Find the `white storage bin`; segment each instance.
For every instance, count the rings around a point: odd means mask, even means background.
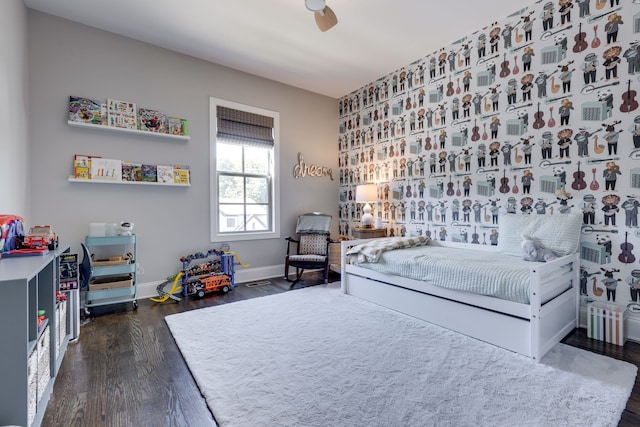
[[[37,390],[37,400],[40,401],[44,394],[44,392],[51,378],[50,363],[50,330],[48,325],[39,338],[37,344],[38,363],[37,364],[37,381],[38,385]]]

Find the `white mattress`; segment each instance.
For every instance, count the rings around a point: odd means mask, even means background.
[[[534,263],[525,261],[518,257],[501,254],[496,252],[426,245],[383,252],[377,263],[359,262],[358,266],[384,273],[425,281],[437,286],[485,295],[525,304],[529,304],[530,297],[530,268]],[[349,261],[355,263],[355,257]]]

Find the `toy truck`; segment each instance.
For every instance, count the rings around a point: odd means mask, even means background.
[[[221,291],[226,294],[231,288],[231,281],[229,275],[219,273],[197,279],[191,286],[190,293],[197,295],[199,298],[203,298],[206,293],[217,291]]]
[[[58,245],[58,238],[57,234],[53,232],[52,228],[48,225],[38,226],[31,227],[27,235],[18,238],[18,248],[23,248],[40,249],[47,248],[51,250],[55,249]]]

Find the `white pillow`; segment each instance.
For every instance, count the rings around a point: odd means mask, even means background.
[[[576,214],[532,215],[504,214],[499,217],[499,225],[498,248],[501,253],[520,257],[522,253],[521,243],[523,234],[539,242],[560,256],[568,255],[577,252],[580,239],[580,233],[582,222],[582,215]]]

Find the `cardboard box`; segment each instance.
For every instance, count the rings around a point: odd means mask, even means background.
[[[131,257],[127,255],[121,256],[113,256],[106,259],[92,260],[93,266],[107,266],[122,265],[126,265],[131,263]]]
[[[133,277],[130,275],[126,276],[105,277],[93,279],[89,284],[89,291],[95,291],[113,289],[120,288],[129,287],[133,285]]]

